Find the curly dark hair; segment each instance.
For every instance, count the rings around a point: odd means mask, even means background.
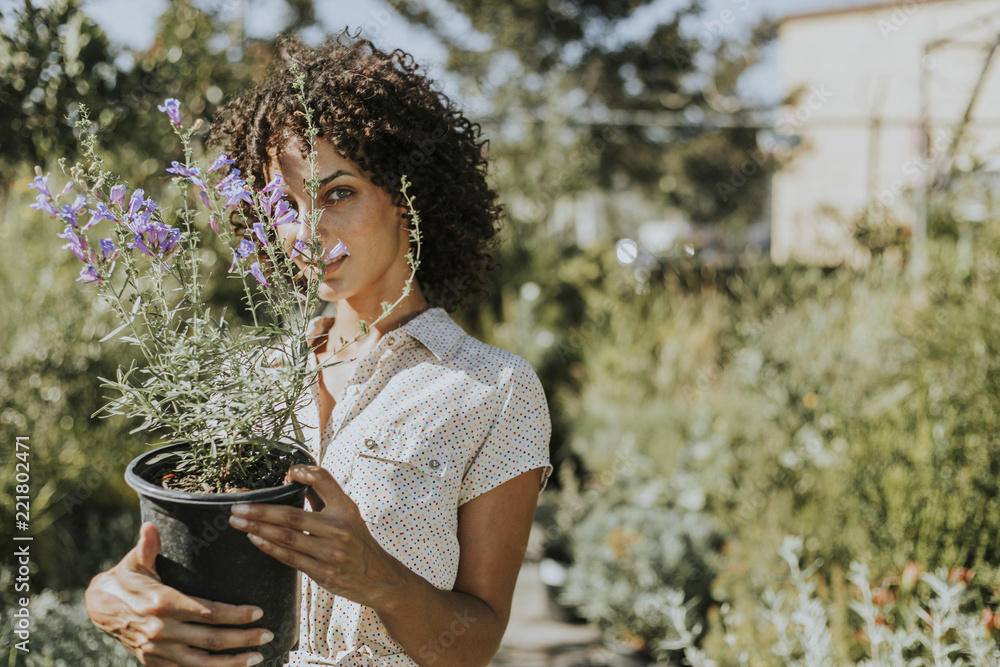
[[[421,217],[422,257],[416,278],[429,302],[452,311],[471,297],[485,295],[490,271],[496,267],[493,257],[501,210],[496,194],[487,182],[487,141],[481,137],[481,126],[470,121],[420,70],[410,55],[398,49],[386,54],[369,41],[346,31],[313,49],[294,37],[284,37],[279,46],[280,60],[268,78],[220,108],[207,143],[227,150],[244,177],[253,176],[255,183],[266,183],[264,169],[270,162],[268,151],[295,135],[305,144],[307,126],[294,82],[293,63],[305,77],[305,92],[321,137],[332,142],[341,155],[359,165],[374,184],[386,191],[397,205],[403,205],[399,179],[406,174]],[[233,215],[232,221],[237,234],[246,231],[243,216]]]

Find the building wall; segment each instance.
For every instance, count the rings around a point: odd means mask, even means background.
[[[786,18],[779,28],[779,46],[782,82],[785,92],[802,91],[795,103],[779,110],[777,132],[801,138],[788,165],[776,174],[773,187],[772,258],[779,263],[794,261],[831,265],[843,263],[864,265],[868,254],[851,241],[851,222],[865,212],[881,215],[885,210],[905,225],[912,225],[916,217],[913,192],[929,168],[921,153],[920,108],[921,62],[925,45],[944,37],[961,41],[934,49],[927,64],[932,156],[941,160],[948,155],[954,126],[961,119],[985,61],[988,46],[1000,33],[1000,0],[937,0]],[[980,159],[1000,153],[1000,54],[998,50],[973,112],[973,122],[956,153]]]

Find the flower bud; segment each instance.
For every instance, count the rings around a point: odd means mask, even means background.
[[[983,607],[982,617],[982,621],[988,634],[990,634],[1000,626],[1000,614],[995,613],[989,606]]]
[[[967,584],[971,583],[974,576],[974,571],[968,568],[962,567],[952,568],[947,579],[951,583],[957,583],[959,582]]]
[[[879,587],[872,591],[872,603],[877,606],[883,607],[893,601],[893,597],[891,591],[883,587]]]
[[[904,567],[901,579],[901,589],[904,591],[909,591],[913,589],[919,580],[921,572],[921,566],[916,561],[909,561]]]

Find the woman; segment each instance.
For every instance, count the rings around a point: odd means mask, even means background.
[[[467,336],[444,311],[481,292],[500,213],[495,194],[486,183],[486,160],[478,129],[422,76],[406,53],[383,53],[366,41],[343,36],[314,50],[290,39],[282,45],[283,63],[267,82],[231,103],[219,113],[212,140],[228,147],[237,167],[260,185],[281,173],[290,202],[302,212],[315,205],[324,209],[317,230],[328,251],[341,240],[352,254],[327,266],[319,296],[335,305],[336,316],[315,321],[316,362],[325,365],[304,414],[310,445],[322,465],[292,467],[287,478],[309,485],[309,510],[258,505],[234,506],[231,523],[265,552],[303,572],[299,645],[288,665],[487,665],[497,650],[509,617],[511,600],[538,495],[551,471],[547,454],[550,425],[544,394],[532,369],[522,359]],[[188,597],[159,583],[154,567],[160,542],[154,526],[143,524],[137,546],[114,568],[95,577],[86,593],[87,608],[96,625],[126,644],[145,665],[259,665],[262,655],[253,649],[236,655],[209,655],[208,650],[261,646],[272,639],[266,630],[226,628],[257,620],[261,610]],[[328,342],[354,339],[361,321],[374,322],[385,303],[396,301],[409,274],[410,223],[398,188],[401,174],[408,176],[421,214],[422,258],[414,288],[368,336],[346,350]],[[320,129],[315,170],[321,184],[315,203],[307,194],[306,126],[295,91],[292,63],[305,75],[306,95]],[[309,233],[307,224],[279,226],[286,249]],[[305,271],[318,269],[297,258]]]

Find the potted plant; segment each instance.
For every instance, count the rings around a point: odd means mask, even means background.
[[[127,467],[126,480],[140,496],[142,518],[158,525],[162,545],[156,568],[163,582],[185,593],[232,604],[254,604],[265,611],[256,625],[269,628],[276,640],[258,648],[269,664],[280,664],[298,640],[298,573],[254,547],[243,533],[229,528],[229,508],[235,503],[262,502],[304,506],[306,486],[284,483],[285,473],[294,463],[313,462],[296,415],[322,368],[311,361],[307,317],[319,307],[318,291],[326,264],[350,252],[341,242],[328,253],[315,232],[321,211],[316,207],[301,218],[284,197],[280,174],[262,187],[243,179],[223,152],[207,167],[195,163],[193,138],[202,121],[184,127],[178,101],[169,98],[162,106],[183,146],[184,162],[174,161],[167,170],[185,192],[182,206],[169,212],[104,169],[93,127],[81,108],[82,153],[88,166],[59,164],[70,180],[55,196],[40,168],[31,186],[39,191],[33,208],[45,211],[65,225],[60,238],[83,263],[78,280],[95,285],[122,322],[115,334],[138,349],[145,364],[120,368],[116,378],[102,380],[115,393],[103,412],[142,421],[135,430],[157,435],[162,447],[139,456]],[[209,307],[204,298],[206,270],[200,235],[215,234],[234,254],[228,271],[242,280],[246,309],[253,324],[235,325]],[[401,189],[413,223],[410,274],[395,304],[384,303],[379,321],[361,324],[357,339],[341,342],[341,349],[363,337],[409,293],[419,262],[419,220],[404,176]],[[315,199],[319,183],[315,168],[316,130],[301,74],[296,84],[306,121],[311,172],[306,191]],[[297,240],[288,253],[271,231],[279,225],[311,225],[310,241]],[[230,215],[242,216],[249,234],[238,239],[221,220]],[[318,271],[300,271],[292,258],[302,254]],[[91,229],[109,226],[110,236],[94,241]]]

